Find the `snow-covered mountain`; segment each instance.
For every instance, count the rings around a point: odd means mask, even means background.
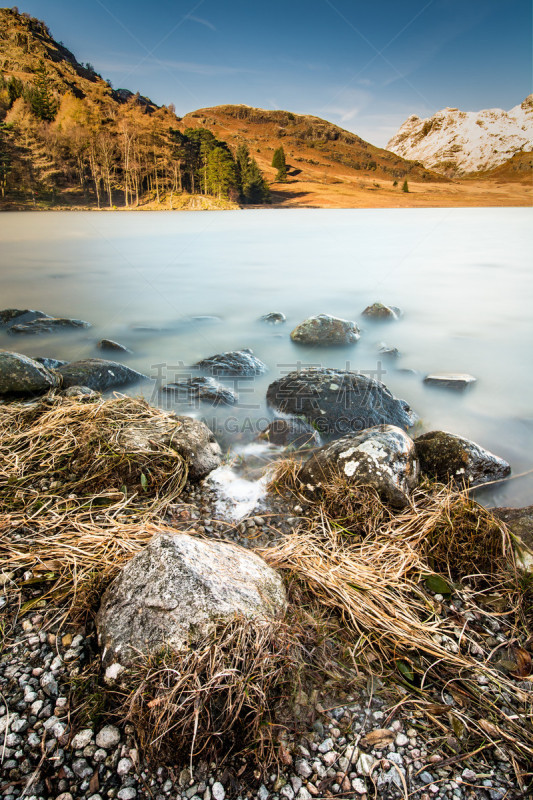
[[[471,172],[490,169],[507,161],[518,151],[533,151],[533,93],[523,103],[507,111],[499,109],[489,109],[476,112],[464,112],[454,108],[445,108],[426,120],[413,115],[407,119],[387,145],[387,149],[405,158],[420,161],[425,167],[449,174]]]

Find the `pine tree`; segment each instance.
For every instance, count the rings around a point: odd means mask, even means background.
[[[409,189],[407,179],[405,179],[403,184],[402,187],[402,191],[408,193],[409,191]]]
[[[269,203],[271,200],[269,188],[254,158],[252,159],[248,167],[245,179],[242,186],[242,194],[243,198],[246,203],[254,204]]]
[[[28,97],[33,113],[42,120],[50,122],[54,120],[58,109],[58,105],[53,96],[51,81],[46,70],[44,63],[42,60],[39,67],[35,73],[35,77],[34,86],[28,91]]]
[[[281,145],[280,147],[276,149],[273,156],[272,165],[274,167],[278,170],[275,180],[281,182],[286,181],[287,177],[287,169],[285,155],[284,150]]]
[[[8,97],[9,101],[9,107],[11,108],[16,99],[17,99],[23,95],[24,88],[23,84],[21,80],[13,76],[10,79],[7,84]]]

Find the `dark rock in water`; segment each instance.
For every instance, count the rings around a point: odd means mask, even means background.
[[[0,351],[0,395],[15,394],[21,394],[25,395],[43,393],[57,386],[59,382],[57,376],[39,362],[21,354],[5,351]]]
[[[152,418],[130,422],[121,432],[117,445],[128,453],[144,452],[149,453],[154,451],[154,446],[170,448],[176,451],[188,462],[188,478],[192,480],[201,480],[222,463],[222,451],[212,432],[202,421],[186,416],[179,416],[172,413],[168,413],[158,418]]]
[[[45,319],[49,316],[44,312],[34,310],[6,309],[4,310],[0,310],[0,326],[8,328],[15,324],[22,324],[30,322],[38,318]]]
[[[508,462],[481,447],[474,442],[460,436],[443,431],[432,431],[415,438],[415,447],[420,464],[421,472],[430,478],[443,482],[453,481],[461,485],[465,483],[470,486],[476,486],[506,477],[510,474],[511,468]]]
[[[306,491],[312,496],[319,497],[324,487],[333,479],[339,475],[350,484],[372,487],[377,490],[382,498],[396,507],[402,507],[407,504],[410,492],[416,486],[418,479],[418,465],[413,441],[402,429],[389,425],[379,425],[362,431],[354,436],[346,436],[332,442],[317,450],[313,454],[303,465],[298,477],[305,485]]]
[[[132,351],[130,349],[123,345],[112,340],[106,339],[102,339],[96,344],[99,349],[110,351],[115,351],[132,354]]]
[[[386,344],[382,342],[382,343],[378,344],[378,352],[381,356],[389,358],[398,358],[400,355],[400,351],[394,347],[390,347]]]
[[[495,508],[491,509],[491,513],[498,519],[504,522],[509,529],[513,538],[513,542],[516,552],[518,565],[524,570],[533,573],[533,505],[521,508]]]
[[[284,314],[280,312],[270,312],[260,317],[260,321],[262,321],[271,324],[280,324],[285,322],[286,318]]]
[[[8,328],[8,332],[12,334],[37,334],[54,332],[70,328],[87,328],[92,327],[90,323],[83,320],[66,318],[57,318],[45,316],[46,317],[37,317],[25,323],[20,323],[17,321]]]
[[[42,357],[37,357],[33,359],[50,370],[54,370],[58,368],[67,364],[67,361],[52,358]]]
[[[265,440],[272,444],[280,446],[291,446],[297,448],[320,446],[321,442],[317,432],[313,427],[303,420],[297,417],[275,419],[260,433],[258,438]]]
[[[352,321],[334,317],[326,314],[321,314],[316,316],[308,318],[298,325],[291,333],[291,339],[295,342],[305,344],[319,344],[329,346],[351,344],[357,342],[360,337],[360,333],[356,323]]]
[[[381,303],[377,302],[364,309],[362,315],[368,318],[378,320],[398,320],[401,315],[400,309],[394,306],[387,306]]]
[[[252,376],[264,373],[269,369],[263,362],[253,355],[253,351],[249,349],[227,352],[212,356],[197,362],[194,366],[206,371],[212,375],[225,376]]]
[[[62,394],[66,397],[73,399],[78,399],[81,401],[91,401],[101,397],[100,393],[86,386],[79,386],[71,386],[65,390]]]
[[[238,398],[235,392],[228,388],[223,386],[211,377],[195,377],[187,380],[171,383],[161,388],[161,391],[172,395],[177,402],[189,403],[196,406],[198,400],[215,406],[222,405],[233,405],[237,402]]]
[[[72,362],[59,368],[57,372],[61,379],[63,388],[68,388],[72,386],[83,386],[98,391],[104,391],[113,387],[133,383],[148,377],[120,363],[101,359],[85,359],[76,362]]]
[[[469,374],[455,373],[436,373],[428,375],[424,378],[424,383],[429,385],[438,386],[455,390],[461,391],[474,384],[477,379]]]
[[[385,385],[374,379],[356,372],[323,368],[309,368],[283,376],[268,387],[267,400],[270,405],[284,413],[303,416],[322,434],[336,438],[381,424],[390,424],[406,429],[415,423],[416,417],[406,401],[395,398]]]

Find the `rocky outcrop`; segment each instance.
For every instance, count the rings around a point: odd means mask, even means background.
[[[291,333],[291,339],[295,342],[303,344],[316,344],[329,346],[351,344],[357,342],[360,337],[360,333],[356,323],[352,321],[334,317],[326,314],[319,314],[319,315],[308,318],[298,325]]]
[[[222,463],[222,451],[213,434],[202,421],[186,416],[179,416],[172,413],[131,422],[121,432],[116,445],[126,453],[143,452],[152,452],[155,445],[158,450],[165,447],[175,450],[186,460],[188,467],[188,475],[191,480],[201,480]]]
[[[483,448],[474,442],[460,436],[443,431],[432,431],[415,438],[415,446],[420,465],[421,472],[428,477],[443,482],[451,480],[460,485],[464,483],[470,486],[476,486],[508,476],[511,471],[511,466],[506,461]]]
[[[18,394],[22,395],[41,394],[58,385],[59,381],[56,375],[42,364],[24,355],[6,351],[0,351],[0,395]]]
[[[147,378],[148,377],[120,363],[101,359],[86,359],[69,363],[57,369],[57,373],[60,377],[63,388],[74,386],[83,386],[98,391],[105,391],[114,387],[130,384]]]
[[[267,371],[267,366],[254,355],[252,350],[248,349],[226,352],[212,356],[197,362],[194,366],[215,376],[252,376],[261,374]]]
[[[466,373],[435,373],[426,376],[424,379],[424,383],[434,386],[450,389],[457,391],[462,391],[476,383],[477,379],[473,376]]]
[[[84,320],[67,318],[57,318],[46,316],[38,317],[26,322],[20,322],[15,319],[15,323],[9,326],[8,331],[11,334],[30,334],[28,335],[56,332],[62,330],[73,328],[87,328],[92,327],[90,323]]]
[[[234,544],[202,539],[185,534],[163,534],[157,536],[140,552],[132,558],[105,592],[96,621],[106,679],[112,681],[139,656],[154,653],[164,648],[179,651],[194,644],[195,639],[210,632],[216,623],[238,617],[249,619],[273,619],[283,615],[286,605],[285,591],[280,576],[256,554]]]
[[[188,403],[195,406],[200,402],[204,402],[214,406],[225,405],[234,405],[238,399],[237,394],[231,389],[222,385],[212,377],[200,377],[200,376],[181,381],[168,384],[161,389],[162,392],[172,396],[177,402]]]
[[[319,497],[329,482],[340,476],[350,484],[371,487],[377,490],[381,497],[395,507],[404,507],[408,502],[410,492],[417,484],[419,471],[413,441],[402,429],[389,425],[379,425],[363,431],[357,435],[342,437],[318,449],[302,466],[299,477],[309,495]]]
[[[103,338],[97,343],[97,347],[102,350],[107,351],[114,351],[126,353],[131,354],[132,352],[130,349],[123,345],[112,340]]]
[[[374,379],[356,372],[323,368],[309,368],[283,376],[268,387],[267,398],[269,405],[286,414],[302,416],[321,434],[336,438],[382,424],[394,425],[405,430],[414,424],[416,417],[406,401],[395,398],[385,385]]]
[[[521,508],[495,508],[490,510],[494,516],[506,524],[513,538],[518,565],[524,570],[533,573],[533,505]]]
[[[297,417],[275,419],[260,433],[258,438],[266,441],[274,445],[285,447],[290,446],[294,448],[317,446],[321,444],[319,435],[313,427],[303,420]]]
[[[376,302],[365,308],[361,314],[367,318],[378,320],[397,320],[401,315],[400,309],[394,306],[387,306],[379,302]]]

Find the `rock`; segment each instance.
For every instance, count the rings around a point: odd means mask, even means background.
[[[378,302],[376,302],[364,309],[362,315],[368,318],[376,320],[397,320],[401,315],[400,309],[394,306],[387,306]]]
[[[115,351],[132,354],[132,351],[130,349],[123,345],[112,340],[103,338],[96,344],[99,349],[110,351]]]
[[[346,436],[336,440],[318,449],[302,466],[299,477],[311,495],[319,495],[325,483],[332,478],[340,474],[351,484],[374,487],[382,497],[396,507],[404,507],[408,502],[408,497],[418,480],[418,464],[416,459],[414,443],[402,429],[388,425],[380,425],[365,430],[353,436]]]
[[[275,325],[284,323],[287,320],[284,314],[280,312],[270,312],[260,317],[260,321]]]
[[[119,729],[115,726],[111,725],[107,725],[98,732],[96,736],[96,745],[100,748],[107,750],[114,748],[119,744],[121,737]]]
[[[32,394],[43,393],[57,386],[59,382],[55,374],[38,362],[21,354],[5,351],[0,351],[0,395],[11,394]]]
[[[102,396],[100,393],[86,386],[71,386],[62,393],[65,397],[77,399],[85,401],[90,400],[94,400]]]
[[[223,405],[234,405],[238,399],[237,394],[229,388],[225,387],[212,377],[202,377],[198,376],[174,383],[168,384],[161,389],[162,392],[172,394],[176,401],[186,403],[197,406],[198,401],[209,403],[214,406]]]
[[[477,379],[471,375],[464,373],[436,373],[425,376],[424,383],[429,385],[452,389],[458,391],[462,391],[475,383]]]
[[[389,347],[386,343],[382,342],[378,344],[378,352],[381,356],[389,358],[397,358],[400,356],[400,352],[397,348],[393,347]]]
[[[295,342],[304,344],[337,345],[351,344],[356,342],[360,337],[360,333],[356,323],[352,321],[334,317],[326,314],[321,314],[309,318],[300,323],[291,333],[291,339]]]
[[[221,376],[252,376],[262,374],[268,370],[267,366],[256,357],[250,349],[242,349],[244,350],[226,352],[212,356],[197,362],[194,366],[208,372],[212,375]]]
[[[421,435],[415,439],[416,454],[419,460],[421,472],[430,478],[446,483],[450,479],[459,484],[465,483],[470,486],[476,486],[508,476],[511,471],[510,465],[504,460],[483,448],[474,442],[460,436],[443,431],[433,431]]]
[[[83,386],[98,391],[104,391],[114,387],[128,384],[147,379],[146,376],[120,363],[101,359],[86,359],[73,362],[59,368],[56,373],[60,376],[63,388],[68,388],[72,386]]]
[[[149,544],[129,561],[105,592],[97,618],[98,637],[107,679],[112,665],[128,666],[139,654],[149,654],[167,646],[177,651],[190,645],[191,637],[205,635],[216,621],[231,619],[237,615],[250,619],[272,619],[284,613],[286,604],[285,590],[280,576],[256,554],[232,543],[205,540],[185,534],[162,534],[154,537]]]
[[[414,424],[416,416],[405,401],[394,397],[384,384],[361,373],[325,368],[310,368],[289,373],[268,386],[267,399],[269,405],[284,413],[304,416],[320,434],[336,437],[354,433],[379,424],[390,424],[406,429]]]
[[[533,505],[521,508],[495,508],[490,510],[494,516],[506,524],[513,538],[517,559],[518,565],[525,571],[533,573]]]
[[[87,328],[92,327],[90,323],[86,321],[78,319],[62,318],[56,318],[45,315],[40,317],[36,317],[26,322],[20,322],[17,318],[14,323],[8,327],[9,334],[37,334],[54,332],[70,328]]]
[[[220,782],[216,781],[211,788],[211,793],[214,800],[224,800],[225,796],[225,790],[223,786]]]
[[[74,736],[72,740],[71,745],[72,749],[76,750],[80,750],[84,748],[92,742],[94,735],[92,729],[88,728],[81,731]]]
[[[321,444],[319,435],[313,427],[303,420],[297,417],[275,419],[259,434],[258,438],[267,441],[272,444],[280,446],[291,446],[295,448],[300,448],[308,446],[318,446]]]
[[[33,360],[43,365],[46,369],[50,370],[54,370],[58,368],[67,364],[67,361],[52,358],[44,357],[35,357]]]
[[[5,309],[0,311],[0,326],[7,328],[11,327],[13,324],[30,322],[38,318],[49,318],[46,313],[39,311],[27,309],[23,310],[17,309]]]
[[[222,451],[213,434],[204,423],[191,417],[167,413],[155,418],[150,418],[132,422],[123,428],[117,443],[126,452],[152,452],[155,447],[170,447],[179,453],[187,462],[189,470],[189,479],[200,480],[220,465],[222,460]]]

